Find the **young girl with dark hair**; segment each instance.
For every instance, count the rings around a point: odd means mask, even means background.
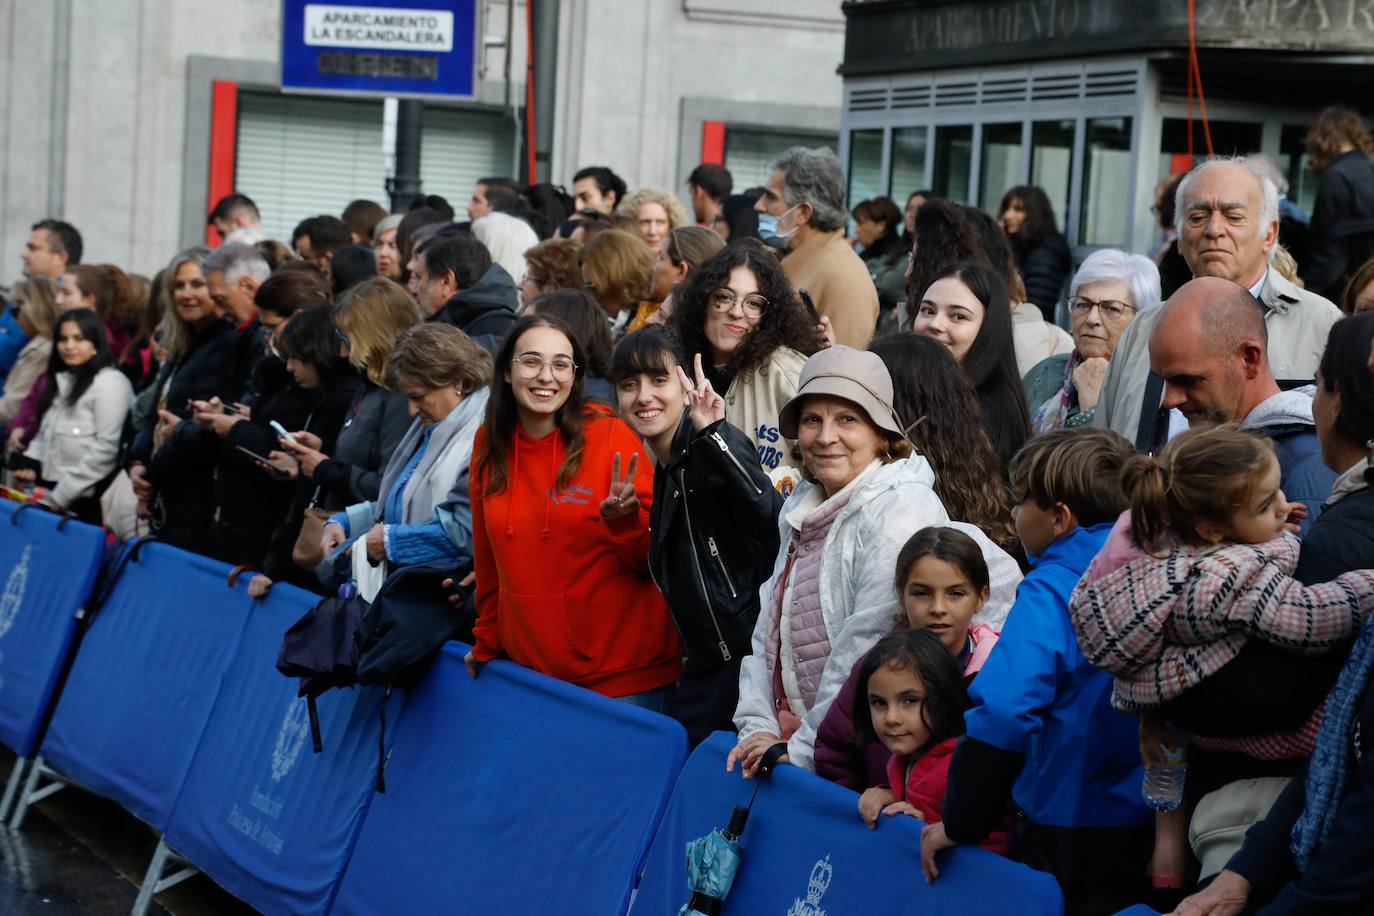
[[[980,621],[990,592],[990,573],[980,545],[963,531],[945,525],[920,529],[905,544],[898,555],[893,584],[899,603],[898,629],[928,630],[934,633],[961,669],[966,684],[971,683],[997,642],[998,630]],[[879,783],[889,758],[881,747],[865,746],[857,737],[862,719],[852,717],[858,692],[859,666],[854,667],[817,732],[815,756],[817,775],[859,791]]]
[[[100,485],[116,471],[120,443],[133,394],[129,380],[115,367],[115,355],[109,343],[104,324],[94,311],[73,308],[59,316],[55,326],[53,347],[48,364],[46,385],[38,401],[39,431],[24,454],[38,469],[15,472],[22,479],[37,479],[52,487],[45,500],[54,507],[75,513],[79,519],[98,525],[101,520]]]
[[[819,333],[774,257],[757,243],[736,242],[704,262],[679,291],[668,326],[691,358],[701,354],[704,371],[716,391],[724,393],[727,420],[752,438],[765,471],[794,465],[792,443],[784,442],[778,428],[778,411],[795,393],[802,364],[823,345]]]
[[[740,660],[750,652],[751,635],[759,612],[759,586],[769,578],[779,542],[777,519],[782,500],[757,462],[750,438],[726,422],[724,402],[704,376],[699,355],[689,377],[678,342],[663,328],[651,325],[622,339],[615,349],[611,371],[621,417],[644,440],[655,462],[650,523],[649,566],[683,641],[684,669],[670,712],[683,724],[693,747],[715,730],[730,730],[738,697]]]
[[[1016,363],[1007,286],[994,269],[978,264],[955,264],[938,273],[922,295],[917,309],[914,331],[942,343],[958,361],[978,393],[985,430],[993,444],[1004,469],[1030,436],[1028,410]]]
[[[565,321],[534,314],[517,320],[498,349],[485,421],[474,442],[473,472],[470,478],[477,609],[474,647],[465,660],[474,677],[479,664],[501,655],[540,672],[634,704],[663,711],[681,668],[681,645],[659,593],[648,574],[649,520],[652,497],[642,446],[630,428],[602,408],[584,401],[585,353]]]
[[[1005,194],[1000,206],[998,220],[1012,244],[1029,301],[1037,305],[1047,321],[1053,323],[1057,304],[1072,268],[1072,260],[1067,241],[1057,228],[1052,206],[1044,190],[1036,186],[1019,186],[1011,189]]]
[[[877,826],[880,816],[907,815],[929,824],[940,823],[949,767],[958,737],[965,733],[963,715],[970,704],[961,669],[937,635],[927,630],[898,631],[882,638],[858,664],[852,714],[860,746],[882,743],[891,754],[887,764],[887,785],[869,788],[858,798],[860,816],[871,830]],[[997,852],[1005,851],[1006,832],[996,831],[981,844]]]

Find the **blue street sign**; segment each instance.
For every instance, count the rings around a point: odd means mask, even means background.
[[[476,95],[476,70],[480,27],[477,0],[284,0],[281,83],[284,91],[328,92],[355,95],[413,96],[473,99]]]

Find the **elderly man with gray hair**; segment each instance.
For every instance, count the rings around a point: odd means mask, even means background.
[[[1268,335],[1268,358],[1275,377],[1281,381],[1313,379],[1332,324],[1343,315],[1329,300],[1295,286],[1269,267],[1279,235],[1278,190],[1263,168],[1249,157],[1218,157],[1201,162],[1180,182],[1175,207],[1180,251],[1195,277],[1219,277],[1247,289],[1263,316]],[[1159,316],[1157,311],[1136,316],[1121,335],[1103,386],[1094,423],[1124,435],[1143,451],[1153,451],[1168,438],[1168,411],[1161,409],[1165,381],[1150,370],[1149,340]]]
[[[798,291],[806,290],[820,316],[830,318],[836,343],[860,349],[866,348],[876,326],[879,307],[877,291],[862,260],[843,237],[848,215],[845,205],[845,178],[839,159],[829,148],[792,147],[771,163],[765,194],[754,205],[759,214],[759,232],[764,241],[787,248],[781,265],[788,280]]]

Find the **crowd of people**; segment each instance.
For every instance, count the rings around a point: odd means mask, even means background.
[[[139,532],[252,571],[255,596],[283,580],[321,593],[418,563],[454,571],[434,599],[475,611],[469,672],[498,657],[681,721],[693,746],[721,728],[739,736],[724,766],[755,779],[789,763],[855,790],[857,815],[872,830],[899,815],[922,820],[921,870],[937,881],[946,848],[972,843],[1054,875],[1071,913],[1108,913],[1145,899],[1187,913],[1366,911],[1374,904],[1374,865],[1365,836],[1374,803],[1374,681],[1374,356],[1374,145],[1357,114],[1327,110],[1307,137],[1320,186],[1301,262],[1285,250],[1282,183],[1260,157],[1208,158],[1160,185],[1161,242],[1151,256],[1100,248],[1075,261],[1042,188],[1010,188],[995,216],[926,191],[847,204],[843,166],[829,149],[790,148],[771,164],[767,184],[736,194],[727,169],[706,163],[690,173],[687,208],[669,189],[635,188],[604,165],[577,171],[570,188],[491,177],[477,182],[462,221],[443,197],[421,197],[403,214],[366,200],[300,221],[288,241],[267,238],[252,200],[233,193],[209,213],[218,247],[182,250],[150,280],[108,264],[84,265],[81,233],[57,218],[34,223],[0,328],[1,409],[9,482],[33,501],[128,537]],[[1141,786],[1183,771],[1178,797],[1163,802]]]

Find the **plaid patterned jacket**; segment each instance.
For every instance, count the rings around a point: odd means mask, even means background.
[[[1374,570],[1349,572],[1328,583],[1305,587],[1291,576],[1297,562],[1299,541],[1289,534],[1273,541],[1255,545],[1230,544],[1208,548],[1180,548],[1166,558],[1141,557],[1090,583],[1081,581],[1071,598],[1070,614],[1080,648],[1094,665],[1114,676],[1113,707],[1126,711],[1150,709],[1181,695],[1234,659],[1248,639],[1258,638],[1296,653],[1321,654],[1350,639],[1374,607]]]

